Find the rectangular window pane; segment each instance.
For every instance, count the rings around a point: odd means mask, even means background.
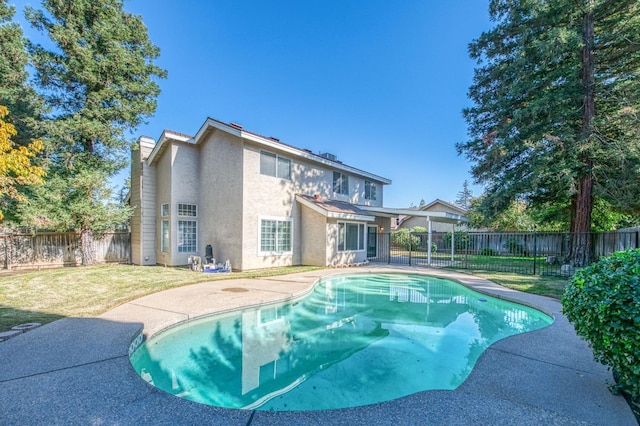
[[[364,224],[359,224],[358,227],[358,250],[364,250]]]
[[[343,223],[338,223],[338,236],[337,234],[338,242],[338,250],[340,251],[344,251],[345,249],[345,224]]]
[[[348,223],[346,225],[346,250],[353,251],[358,250],[358,224]]]
[[[339,172],[333,172],[333,189],[335,193],[348,195],[349,191],[348,190],[348,176],[343,174]]]
[[[275,246],[276,230],[276,222],[271,220],[263,220],[261,227],[261,251],[266,252],[271,252],[275,251],[276,245]]]
[[[261,220],[260,237],[260,251],[267,253],[284,253],[292,251],[292,229],[291,220]]]
[[[169,221],[165,220],[163,220],[161,224],[161,251],[164,252],[168,252],[169,250]]]
[[[195,217],[197,217],[197,212],[196,205],[192,204],[180,204],[179,202],[178,207],[178,216]]]
[[[262,151],[260,153],[260,173],[266,175],[272,176],[276,177],[276,154],[271,153]]]
[[[266,175],[289,180],[291,179],[291,160],[269,152],[261,151],[260,154],[260,173]]]
[[[277,177],[290,180],[291,176],[291,161],[288,159],[281,157],[278,156],[277,161]]]
[[[197,244],[197,222],[188,220],[179,220],[178,223],[178,233],[177,237],[178,251],[180,253],[192,253],[196,252]]]
[[[161,207],[161,216],[164,217],[169,216],[169,204],[162,204]]]
[[[277,239],[278,245],[277,252],[286,252],[291,251],[291,222],[287,221],[278,221],[278,228]]]
[[[376,200],[377,195],[377,191],[376,184],[368,181],[365,181],[365,199],[372,200]]]

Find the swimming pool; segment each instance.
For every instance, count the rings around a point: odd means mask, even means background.
[[[282,411],[316,410],[360,406],[393,399],[426,390],[456,388],[467,378],[478,358],[487,347],[501,338],[545,327],[553,322],[550,317],[534,309],[477,293],[453,281],[417,274],[356,274],[323,278],[306,297],[280,304],[241,310],[187,322],[154,336],[131,354],[131,362],[140,376],[160,389],[189,400],[222,407]]]

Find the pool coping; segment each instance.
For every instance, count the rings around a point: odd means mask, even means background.
[[[425,421],[441,424],[601,424],[636,425],[636,420],[623,397],[611,394],[607,388],[612,382],[611,374],[605,367],[595,362],[586,343],[577,337],[561,311],[561,304],[555,299],[511,290],[476,276],[439,269],[373,265],[344,269],[328,269],[260,279],[242,279],[218,281],[177,288],[146,296],[124,304],[96,318],[62,319],[0,344],[0,358],[7,361],[0,373],[0,405],[6,423],[52,424],[117,424],[202,423],[256,425],[293,424],[413,424]],[[143,381],[135,372],[129,362],[130,344],[142,330],[147,337],[182,321],[244,306],[256,306],[302,296],[310,290],[318,279],[326,276],[378,272],[409,272],[451,279],[482,293],[534,307],[552,316],[555,322],[546,328],[500,340],[486,350],[465,382],[454,391],[427,391],[375,405],[336,410],[300,412],[269,412],[218,408],[183,400],[161,391]],[[229,288],[245,288],[246,292],[231,292]]]

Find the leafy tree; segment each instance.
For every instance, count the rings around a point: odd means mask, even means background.
[[[487,207],[483,202],[483,197],[473,200],[471,209],[468,214],[471,226],[475,228],[487,228],[494,231],[532,231],[537,228],[531,214],[531,210],[524,201],[518,200],[512,201],[506,209],[498,212],[483,210]]]
[[[107,0],[98,2],[89,0],[43,0],[44,10],[26,9],[27,18],[33,26],[48,35],[53,45],[51,51],[40,45],[30,45],[36,83],[50,111],[45,122],[47,155],[51,164],[46,188],[35,192],[30,204],[23,212],[24,219],[30,224],[62,229],[73,229],[81,234],[83,264],[92,264],[94,257],[92,246],[94,235],[102,232],[125,220],[130,212],[123,206],[105,201],[111,197],[111,188],[106,187],[109,179],[127,164],[126,156],[130,145],[127,135],[156,110],[156,98],[160,90],[154,79],[166,76],[166,72],[152,63],[159,55],[159,49],[151,43],[141,18],[124,11],[122,0]]]
[[[469,45],[470,56],[479,61],[469,95],[475,105],[463,111],[469,126],[469,140],[456,146],[473,162],[472,173],[476,180],[486,185],[486,196],[482,201],[487,210],[505,211],[514,199],[521,199],[531,206],[566,206],[569,211],[569,230],[575,233],[571,254],[574,265],[587,265],[591,256],[590,240],[587,234],[592,228],[594,200],[603,199],[618,211],[632,213],[640,211],[640,188],[637,184],[640,173],[640,126],[638,120],[638,107],[640,103],[640,2],[633,0],[490,0],[490,14],[496,25]]]
[[[469,209],[471,205],[471,201],[473,198],[473,193],[469,187],[469,183],[467,179],[463,183],[463,187],[461,191],[457,195],[455,203],[461,207],[465,209]]]
[[[8,109],[4,106],[0,105],[0,220],[4,218],[3,211],[8,200],[15,200],[22,201],[26,200],[20,188],[29,185],[39,185],[43,183],[42,179],[45,174],[44,170],[40,167],[31,164],[32,159],[42,148],[42,142],[38,140],[34,141],[27,146],[15,146],[11,139],[16,136],[17,132],[14,126],[4,120],[8,113]]]
[[[6,0],[0,0],[0,105],[4,105],[11,113],[5,117],[6,122],[13,125],[17,133],[12,139],[13,143],[22,146],[27,146],[35,139],[40,137],[36,131],[42,107],[42,101],[32,87],[28,85],[28,76],[27,67],[29,63],[29,56],[26,48],[26,44],[21,27],[11,20],[15,13],[15,8],[8,5]]]

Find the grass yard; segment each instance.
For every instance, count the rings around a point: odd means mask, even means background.
[[[203,282],[225,279],[252,278],[281,275],[321,269],[317,267],[288,267],[224,274],[214,274],[196,273],[184,268],[146,267],[123,265],[100,265],[102,266],[50,269],[41,271],[10,273],[0,273],[0,332],[9,330],[12,326],[31,322],[48,323],[64,317],[90,317],[98,315],[121,304],[148,294],[176,287]],[[552,297],[560,298],[567,282],[564,278],[514,274],[489,271],[473,271],[473,275],[489,279],[497,283],[518,290]],[[464,269],[465,274],[472,272]]]
[[[9,330],[12,326],[31,322],[48,323],[64,317],[90,317],[98,315],[121,304],[148,294],[176,287],[215,280],[274,276],[320,269],[316,267],[288,267],[223,274],[197,273],[184,268],[167,268],[160,266],[103,265],[99,266],[49,269],[41,271],[8,273],[0,273],[0,332]]]

